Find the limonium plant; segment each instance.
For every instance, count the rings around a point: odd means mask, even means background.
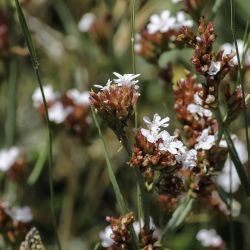
[[[0,4],[0,88],[3,93],[0,108],[0,138],[0,187],[0,249],[38,250],[53,249],[164,250],[205,249],[209,250],[250,249],[249,236],[250,156],[248,121],[250,56],[248,22],[240,37],[236,31],[235,7],[242,6],[237,1],[173,0],[166,3],[162,1],[106,1],[76,5],[62,0],[44,4],[31,0],[17,0]],[[230,9],[230,31],[231,39],[223,33],[219,21],[223,7]],[[41,18],[36,13],[40,7],[49,11],[49,17]],[[25,74],[32,65],[37,81]],[[26,80],[31,83],[31,88],[26,90]],[[44,126],[48,132],[44,137]],[[31,58],[31,63],[25,57]]]

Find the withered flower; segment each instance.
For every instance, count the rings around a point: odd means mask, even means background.
[[[113,241],[113,243],[110,249],[128,249],[128,248],[131,243],[131,236],[129,230],[129,226],[132,226],[133,222],[134,224],[135,218],[133,212],[131,212],[129,213],[124,215],[119,217],[120,218],[110,217],[106,217],[106,221],[110,223],[111,229],[112,231],[111,238]]]
[[[157,241],[157,239],[154,234],[155,229],[153,228],[148,228],[145,224],[141,229],[139,235],[140,245],[140,249],[143,250],[160,250],[161,248]]]

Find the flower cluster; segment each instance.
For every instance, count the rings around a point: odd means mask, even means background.
[[[32,215],[29,207],[18,208],[9,206],[5,203],[1,202],[0,205],[0,232],[1,234],[7,241],[8,242],[13,245],[20,244],[21,241],[24,237],[28,230],[29,224],[32,219]]]
[[[110,217],[105,218],[111,225],[107,226],[104,230],[100,232],[99,236],[100,236],[102,246],[105,248],[117,250],[122,249],[127,249],[126,247],[130,246],[131,242],[131,237],[129,229],[129,226],[132,226],[134,230],[137,237],[139,237],[140,245],[140,249],[145,250],[150,250],[148,249],[156,250],[160,249],[157,240],[159,236],[158,230],[157,230],[151,217],[150,220],[149,226],[145,226],[143,222],[135,221],[134,216],[132,212],[118,218]]]
[[[204,91],[204,87],[196,82],[196,76],[192,76],[190,72],[186,72],[186,78],[179,81],[174,86],[174,94],[176,99],[174,109],[177,115],[177,119],[182,123],[184,135],[186,138],[189,146],[192,147],[199,142],[196,147],[197,149],[201,148],[208,149],[214,144],[215,140],[215,135],[218,128],[217,123],[212,113],[208,108],[206,104],[209,100],[214,98],[211,96],[205,102],[200,96]]]
[[[178,12],[175,17],[170,15],[172,14],[167,10],[165,10],[159,15],[154,14],[150,17],[150,21],[145,29],[141,33],[136,35],[136,39],[135,48],[136,53],[142,56],[150,62],[156,62],[161,54],[166,51],[170,50],[173,46],[173,45],[181,49],[186,43],[183,38],[184,37],[183,32],[184,27],[186,32],[187,33],[191,32],[190,29],[193,24],[192,20],[186,19],[184,12]]]
[[[49,120],[57,125],[63,125],[67,130],[71,131],[82,138],[86,138],[86,131],[89,127],[91,120],[88,109],[89,107],[89,92],[80,92],[76,89],[71,89],[67,91],[62,95],[59,93],[54,91],[51,85],[45,85],[44,88],[44,92],[48,107]],[[32,97],[34,107],[38,109],[40,113],[44,116],[45,114],[45,108],[43,102],[42,95],[39,88],[35,90],[35,91]]]
[[[201,245],[209,249],[218,250],[222,250],[226,249],[224,243],[222,239],[217,233],[215,229],[208,229],[210,230],[204,229],[202,229],[197,233],[196,238],[199,242],[200,240]]]
[[[178,169],[183,167],[192,169],[192,168],[196,167],[197,162],[197,151],[194,149],[188,150],[180,140],[175,136],[170,135],[167,131],[162,129],[168,127],[170,119],[167,117],[163,119],[157,114],[155,114],[152,121],[148,117],[144,117],[144,121],[149,129],[142,128],[137,132],[136,141],[130,161],[130,166],[139,168],[142,174],[147,180],[147,181],[156,183],[156,190],[161,194],[169,194],[176,196],[184,189],[183,180],[179,173]],[[158,176],[157,171],[160,171],[160,177],[155,177]]]
[[[105,247],[109,247],[112,249],[128,249],[128,248],[131,243],[131,235],[129,230],[129,226],[130,226],[136,221],[132,212],[131,212],[127,214],[119,217],[120,218],[111,217],[107,217],[106,219],[110,224],[111,230],[108,228],[105,229],[105,233],[109,233],[111,232],[113,233],[109,235],[109,242],[107,241],[102,245]],[[104,234],[102,233],[100,235],[103,239]]]
[[[169,10],[163,10],[160,15],[157,15],[155,14],[150,17],[150,21],[148,25],[147,26],[148,33],[151,34],[158,33],[156,32],[164,33],[170,30],[177,30],[181,28],[182,26],[191,27],[193,26],[193,21],[191,20],[186,19],[184,12],[178,12],[176,16],[176,17],[171,16],[171,14]]]
[[[123,140],[124,136],[124,129],[132,116],[139,96],[138,90],[139,86],[137,85],[138,81],[136,79],[140,74],[126,74],[122,75],[117,73],[113,73],[117,78],[112,81],[109,79],[105,86],[99,85],[95,85],[96,88],[100,89],[97,93],[93,91],[90,92],[90,99],[91,103],[101,117],[106,121],[108,125],[115,133],[118,136],[119,140]]]
[[[27,163],[26,158],[24,154],[19,148],[15,147],[12,147],[8,149],[2,149],[0,152],[0,171],[5,172],[8,177],[12,180],[16,181],[20,179],[25,171],[27,167]]]
[[[196,43],[194,49],[194,53],[192,58],[192,62],[195,66],[197,72],[206,76],[210,76],[211,80],[215,79],[213,78],[221,79],[229,72],[235,67],[231,62],[235,55],[234,53],[226,54],[221,51],[217,54],[213,52],[213,44],[216,38],[214,28],[214,24],[210,21],[207,25],[204,18],[201,17],[198,30],[200,32],[196,38]]]

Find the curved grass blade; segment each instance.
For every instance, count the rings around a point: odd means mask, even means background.
[[[194,200],[194,198],[188,197],[186,197],[186,198],[178,207],[174,212],[170,220],[169,220],[162,233],[161,240],[164,240],[165,236],[166,238],[167,233],[171,232],[178,228],[185,220],[191,211]]]
[[[28,49],[30,54],[31,60],[37,79],[40,90],[42,94],[42,98],[45,109],[45,114],[46,122],[48,130],[48,134],[49,156],[49,176],[50,198],[50,203],[52,219],[53,227],[55,233],[57,246],[59,250],[61,250],[61,246],[58,234],[57,235],[57,230],[55,214],[54,193],[53,181],[52,176],[53,155],[52,152],[52,135],[50,125],[48,112],[48,108],[44,92],[39,69],[39,65],[35,49],[34,48],[32,40],[26,21],[22,10],[18,0],[15,0],[15,3],[18,16],[19,20]]]
[[[249,137],[248,126],[247,109],[245,101],[246,96],[245,91],[245,85],[243,82],[243,74],[240,56],[239,51],[238,44],[235,33],[236,33],[235,16],[235,4],[234,0],[230,0],[231,14],[231,30],[235,46],[238,65],[239,81],[242,91],[242,97],[244,101],[244,108],[243,112],[244,114],[245,130],[247,146],[248,156],[248,166],[250,169],[250,141]]]
[[[47,143],[45,147],[40,154],[32,171],[27,181],[29,185],[31,185],[35,184],[35,183],[39,177],[42,171],[44,165],[48,157],[48,146]]]
[[[247,195],[250,196],[250,188],[248,179],[245,170],[244,172],[244,167],[241,162],[239,158],[238,154],[235,148],[234,144],[228,131],[227,128],[224,127],[223,122],[222,116],[220,111],[219,108],[215,111],[215,115],[219,125],[219,129],[221,130],[225,137],[225,139],[227,143],[230,156],[236,168],[238,175]]]

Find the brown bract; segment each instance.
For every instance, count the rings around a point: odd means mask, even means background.
[[[112,250],[127,249],[131,242],[131,236],[129,230],[129,226],[133,226],[131,225],[135,222],[135,218],[133,212],[128,212],[130,213],[121,216],[117,218],[113,217],[106,217],[107,222],[109,222],[111,226],[112,232],[111,237],[114,242],[112,246],[111,247]]]
[[[100,91],[96,93],[93,91],[90,92],[90,101],[93,106],[97,111],[98,113],[108,125],[115,133],[118,137],[120,141],[124,135],[124,127],[127,126],[127,123],[133,114],[139,95],[134,85],[124,85],[120,86],[113,84],[107,89]]]
[[[157,245],[156,241],[158,240],[155,238],[153,234],[154,234],[154,229],[152,229],[148,228],[146,225],[142,227],[140,233],[139,232],[140,248],[142,250],[157,250],[161,249],[159,245]]]
[[[135,138],[136,141],[134,146],[132,155],[129,163],[131,167],[139,167],[140,171],[145,178],[149,181],[153,181],[152,180],[154,176],[154,171],[157,170],[161,170],[168,169],[176,165],[176,160],[174,155],[166,151],[162,151],[158,150],[156,144],[155,144],[148,142],[146,138],[142,135],[140,131],[138,131]]]
[[[186,74],[186,78],[179,81],[177,83],[173,88],[174,94],[176,99],[174,107],[176,114],[177,119],[182,123],[183,127],[183,131],[185,135],[189,147],[193,147],[197,143],[197,139],[200,135],[203,129],[210,127],[212,129],[212,133],[215,134],[218,128],[215,118],[207,117],[200,117],[197,120],[188,110],[188,105],[194,103],[194,97],[195,93],[203,94],[204,90],[204,87],[196,82],[196,76],[191,75],[191,73],[187,71]]]

